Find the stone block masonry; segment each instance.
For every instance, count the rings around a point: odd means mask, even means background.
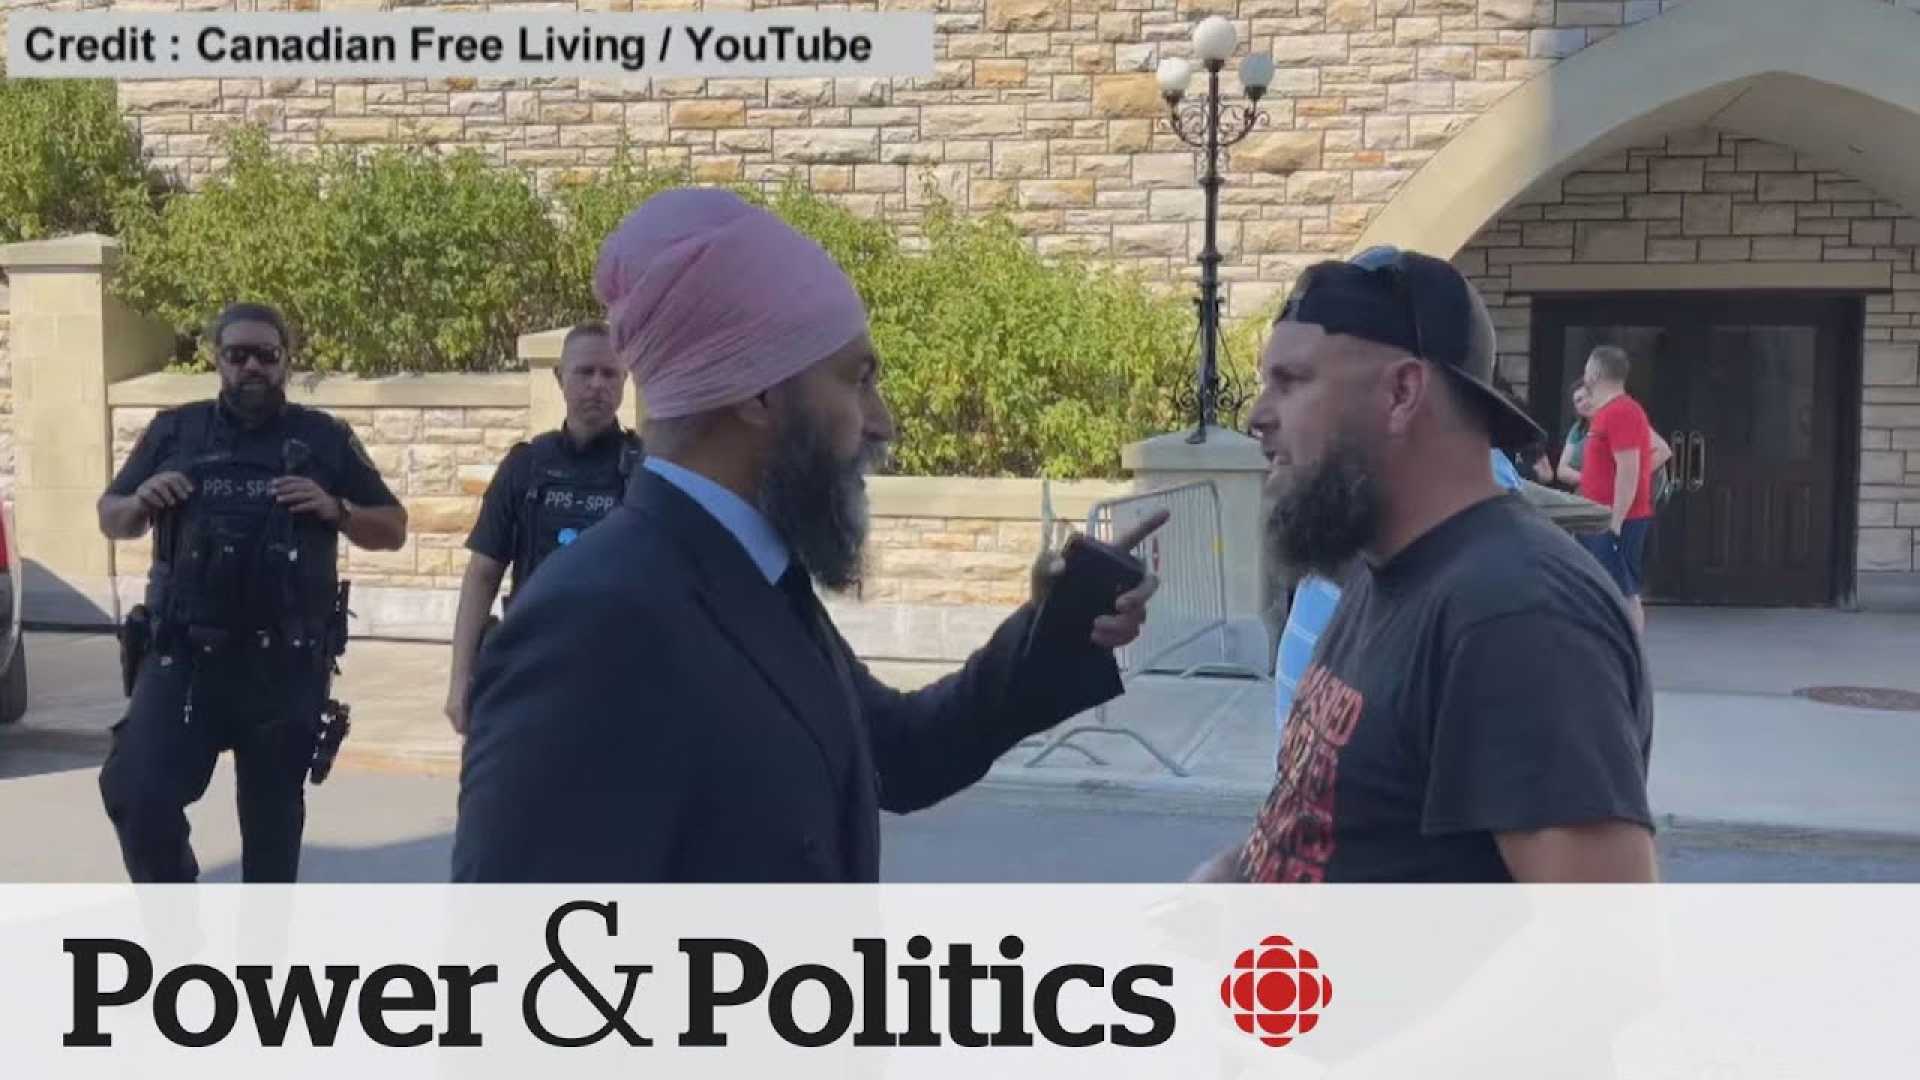
[[[201,184],[221,163],[213,133],[234,121],[259,121],[283,147],[396,144],[415,140],[442,149],[465,148],[526,171],[538,185],[607,165],[622,137],[650,164],[688,168],[697,180],[773,184],[793,177],[863,213],[890,219],[915,234],[928,183],[974,211],[1005,205],[1042,253],[1079,255],[1171,285],[1191,281],[1202,223],[1191,157],[1168,129],[1152,72],[1163,57],[1188,55],[1190,26],[1206,13],[1227,14],[1251,48],[1273,51],[1281,69],[1264,104],[1270,122],[1230,160],[1223,212],[1228,238],[1260,237],[1227,245],[1222,273],[1231,315],[1253,314],[1274,301],[1302,265],[1348,249],[1402,183],[1468,122],[1557,60],[1660,13],[1662,4],[1525,0],[892,0],[849,5],[857,10],[927,9],[937,16],[936,72],[920,79],[330,80],[199,80],[123,83],[120,97],[154,161],[190,184]],[[578,0],[580,10],[811,9],[782,0]],[[247,11],[364,9],[382,0],[241,0]],[[231,9],[233,0],[126,0],[128,10]],[[461,3],[448,9],[485,10],[488,3]]]
[[[1347,250],[1403,184],[1457,133],[1523,83],[1580,51],[1683,5],[1682,0],[866,0],[842,6],[771,0],[575,0],[546,6],[587,11],[899,9],[931,11],[937,20],[935,73],[924,78],[338,80],[252,79],[124,82],[120,99],[155,163],[197,186],[222,164],[213,134],[236,121],[260,122],[279,146],[419,144],[476,151],[543,186],[607,166],[623,138],[646,163],[687,169],[697,182],[802,183],[864,214],[890,219],[914,236],[929,185],[973,211],[1004,205],[1043,254],[1075,254],[1174,287],[1197,278],[1201,202],[1187,150],[1168,130],[1152,72],[1163,57],[1188,55],[1190,26],[1207,13],[1232,17],[1246,48],[1270,51],[1281,66],[1264,104],[1270,122],[1230,159],[1222,213],[1228,242],[1221,272],[1231,316],[1264,311],[1305,264]],[[1694,231],[1755,238],[1754,249],[1782,258],[1795,252],[1780,214],[1744,215],[1734,229],[1723,178],[1672,162],[1631,195],[1680,198],[1682,235],[1647,237],[1647,258],[1674,258]],[[367,10],[398,7],[398,0],[23,0],[20,8],[163,10]],[[1587,249],[1637,253],[1638,228],[1590,227]],[[496,4],[425,0],[405,7],[473,11]],[[1733,162],[1747,174],[1775,172],[1752,159]],[[1238,96],[1233,67],[1223,81]]]
[[[1004,206],[1038,251],[1141,272],[1151,281],[1184,289],[1196,278],[1203,202],[1188,149],[1168,130],[1152,72],[1162,58],[1187,55],[1190,26],[1209,12],[1233,18],[1245,50],[1272,51],[1280,66],[1263,106],[1269,122],[1231,153],[1221,207],[1222,273],[1230,316],[1252,316],[1274,304],[1304,265],[1346,252],[1443,147],[1515,90],[1583,51],[1682,6],[1678,0],[861,0],[850,8],[931,10],[937,20],[935,73],[920,79],[327,80],[248,79],[121,83],[120,103],[156,164],[199,186],[221,166],[216,133],[237,121],[259,122],[286,149],[419,143],[439,150],[470,149],[542,186],[606,167],[624,139],[645,163],[686,168],[697,181],[775,184],[792,178],[862,214],[894,221],[915,244],[930,187],[975,212]],[[1862,573],[1920,574],[1920,213],[1793,149],[1703,130],[1616,152],[1507,209],[1456,257],[1495,302],[1503,370],[1525,382],[1532,307],[1515,278],[1555,267],[1844,266],[1882,270],[1892,286],[1870,297],[1864,322],[1858,558]],[[412,491],[421,520],[441,523],[407,551],[362,564],[367,573],[434,582],[458,556],[451,539],[471,493]],[[399,0],[31,0],[11,6],[143,10],[366,10]],[[472,477],[467,416],[426,433],[424,412],[414,442],[368,440],[395,454],[426,453],[428,474]],[[962,589],[968,574],[922,579],[927,560],[887,554],[872,587],[900,595]],[[571,0],[554,10],[808,9],[784,0]],[[943,544],[985,534],[958,528],[923,530]],[[10,416],[0,399],[0,465],[5,463]],[[1920,19],[1920,0],[1888,1]],[[446,10],[486,10],[488,3],[445,3]]]
[[[1010,610],[1026,600],[1029,567],[1040,545],[1040,495],[1037,481],[876,480],[868,575],[859,603]],[[409,511],[409,540],[396,552],[369,552],[343,547],[339,569],[360,587],[427,592],[457,590],[468,559],[464,544],[477,516],[486,487],[510,446],[528,436],[526,408],[377,407],[325,409],[351,424],[385,479]],[[112,409],[113,469],[121,467],[159,408],[123,405]],[[143,578],[152,562],[150,537],[115,544],[116,569],[122,578]],[[1060,506],[1062,514],[1085,513],[1082,502],[1121,493],[1125,484],[1065,485],[1087,492]],[[899,497],[903,482],[910,502]]]
[[[1558,197],[1519,205],[1488,225],[1455,260],[1486,294],[1500,332],[1500,369],[1524,391],[1528,377],[1532,300],[1512,287],[1517,268],[1536,265],[1605,265],[1814,263],[1885,266],[1892,292],[1867,297],[1861,401],[1858,567],[1862,573],[1905,573],[1920,569],[1920,416],[1920,219],[1848,177],[1783,147],[1716,131],[1693,131],[1618,153],[1564,179]]]

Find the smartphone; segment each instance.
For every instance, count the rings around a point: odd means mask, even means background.
[[[1115,547],[1077,534],[1067,543],[1062,552],[1066,567],[1053,584],[1038,619],[1037,632],[1055,641],[1085,642],[1097,617],[1115,614],[1117,598],[1144,582],[1146,575],[1145,566],[1130,554]]]
[[[1146,568],[1138,559],[1114,546],[1080,535],[1074,535],[1062,551],[1067,563],[1066,572],[1070,576],[1077,573],[1101,584],[1113,600],[1140,585],[1146,577]]]

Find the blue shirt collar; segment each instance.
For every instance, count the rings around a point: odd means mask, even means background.
[[[642,465],[693,499],[735,537],[769,583],[776,583],[791,562],[789,548],[760,512],[733,492],[705,476],[658,457],[649,456]]]

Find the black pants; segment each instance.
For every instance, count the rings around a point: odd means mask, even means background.
[[[116,829],[128,875],[135,883],[196,881],[200,869],[191,848],[185,808],[204,796],[220,752],[234,751],[244,882],[295,882],[305,818],[305,782],[320,716],[322,686],[318,656],[275,649],[193,660],[151,655],[142,663],[126,717],[114,727],[114,740],[99,781],[106,813]]]

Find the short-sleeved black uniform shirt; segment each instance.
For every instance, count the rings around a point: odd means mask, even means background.
[[[1652,703],[1641,650],[1619,593],[1585,550],[1516,494],[1475,504],[1424,535],[1381,567],[1358,560],[1345,576],[1343,598],[1294,697],[1279,757],[1277,782],[1240,854],[1240,869],[1252,881],[1510,882],[1495,833],[1618,819],[1653,827],[1645,788],[1652,733]]]
[[[517,444],[500,463],[484,495],[480,512],[466,543],[467,549],[505,564],[513,564],[521,553],[521,509],[534,480],[536,443],[548,453],[556,453],[596,471],[616,469],[624,449],[637,443],[636,437],[616,424],[580,448],[563,430],[545,433],[533,441]],[[523,572],[516,564],[514,571],[515,588],[520,585]]]
[[[222,441],[237,452],[264,444],[268,453],[279,453],[289,439],[299,439],[309,447],[313,457],[305,472],[331,494],[361,507],[384,507],[400,505],[348,424],[321,411],[288,403],[272,418],[254,428],[245,427],[223,403],[216,399],[165,410],[156,415],[107,489],[110,494],[129,497],[150,477],[165,471],[187,472],[192,458],[213,448],[209,445],[196,445],[196,440]]]

